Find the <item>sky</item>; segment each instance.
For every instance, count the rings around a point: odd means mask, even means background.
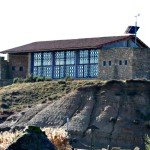
[[[0,0],[0,51],[5,50],[33,42],[40,41],[44,41],[66,39],[88,38],[95,37],[112,36],[123,35],[128,25],[135,25],[135,16],[140,13],[140,16],[137,17],[137,23],[140,28],[136,35],[144,42],[150,47],[150,41],[149,37],[150,33],[150,20],[149,22],[150,11],[149,7],[150,1],[148,0]]]

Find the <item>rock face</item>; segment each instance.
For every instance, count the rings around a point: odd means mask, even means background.
[[[95,142],[95,146],[99,148],[108,146],[113,147],[117,147],[128,148],[132,149],[137,146],[144,150],[144,136],[149,133],[150,129],[149,120],[150,122],[150,83],[147,81],[141,81],[131,80],[126,82],[116,81],[110,81],[104,84],[88,85],[73,91],[60,99],[48,105],[44,105],[36,106],[27,110],[24,110],[24,113],[18,117],[18,119],[9,125],[8,121],[3,123],[0,127],[6,126],[6,122],[9,127],[14,128],[29,125],[33,125],[43,127],[57,127],[66,128],[66,117],[69,117],[69,129],[70,137],[75,138],[78,140],[74,146],[80,146],[81,148],[85,145],[90,145],[90,130],[86,129],[91,125],[95,125],[100,129],[95,131],[94,136]]]
[[[49,141],[47,137],[40,129],[41,128],[30,126],[22,136],[14,142],[8,147],[8,150],[56,150],[55,146]]]

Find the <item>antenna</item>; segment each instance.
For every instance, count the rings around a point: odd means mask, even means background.
[[[140,16],[139,12],[135,17],[136,18],[135,23],[135,48],[136,46],[137,34],[137,17]]]

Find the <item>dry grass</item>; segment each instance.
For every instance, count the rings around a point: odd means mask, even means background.
[[[36,105],[37,104],[49,102],[55,100],[57,100],[66,94],[78,88],[87,85],[89,85],[98,84],[102,82],[99,80],[78,80],[70,81],[60,80],[56,80],[54,81],[49,81],[30,83],[20,83],[14,84],[0,88],[0,103],[1,109],[0,107],[0,112],[7,111],[11,111],[13,112],[20,111],[20,109],[27,107],[31,107]],[[5,107],[1,107],[4,106],[5,104]]]
[[[43,128],[42,131],[44,131],[50,141],[56,146],[58,150],[69,150],[70,148],[70,147],[67,140],[67,134],[64,130],[59,128],[60,129],[48,128]],[[14,133],[9,132],[5,131],[7,132],[1,132],[0,135],[0,150],[5,150],[8,146],[9,145],[17,138],[23,134],[23,131],[17,131]]]

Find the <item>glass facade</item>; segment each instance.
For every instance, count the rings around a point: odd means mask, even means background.
[[[39,52],[37,53],[33,53],[33,75],[36,76],[43,76],[47,77],[52,78],[52,52],[42,52],[44,53]]]
[[[93,50],[88,50],[68,51],[62,51],[46,52],[42,52],[32,53],[32,72],[34,76],[43,76],[51,78],[58,79],[67,77],[80,78],[96,78],[98,75],[98,51],[97,49],[91,49]]]

